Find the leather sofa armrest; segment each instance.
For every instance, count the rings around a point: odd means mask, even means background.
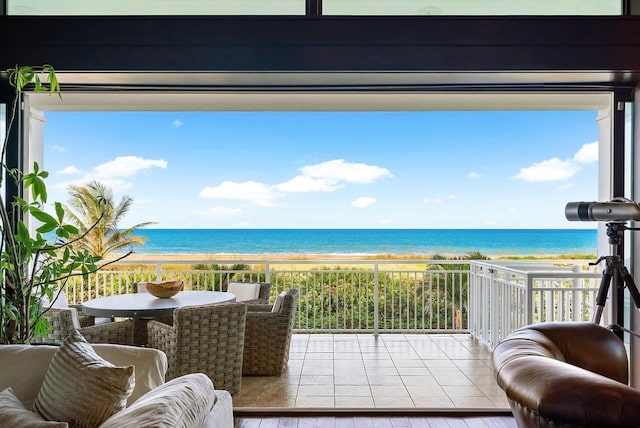
[[[626,350],[622,341],[610,330],[594,323],[578,322],[570,323],[549,323],[535,324],[525,329],[541,333],[554,343],[567,363],[580,367],[588,371],[602,375],[626,384],[628,380],[628,362]]]
[[[504,364],[498,373],[498,383],[502,387],[516,412],[515,416],[523,426],[528,426],[539,418],[552,422],[554,426],[637,426],[640,421],[640,392],[619,382],[575,366],[551,358],[540,356],[523,356],[511,360]]]

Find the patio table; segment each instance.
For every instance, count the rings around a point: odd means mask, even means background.
[[[82,303],[83,313],[99,317],[130,317],[134,318],[171,316],[176,307],[222,303],[235,301],[235,295],[227,292],[207,291],[182,291],[170,298],[158,298],[149,293],[138,293],[115,295],[86,301]]]
[[[158,298],[149,293],[139,293],[116,295],[86,301],[82,305],[83,310],[86,314],[101,317],[132,317],[134,322],[134,345],[147,346],[147,321],[155,318],[163,322],[171,322],[173,312],[177,307],[211,304],[216,304],[228,302],[234,302],[236,298],[234,294],[226,292],[208,291],[182,291],[170,298]]]

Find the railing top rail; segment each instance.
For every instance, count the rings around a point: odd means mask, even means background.
[[[291,265],[302,264],[300,265],[309,264],[336,265],[345,264],[363,265],[382,264],[394,265],[401,264],[427,264],[431,265],[446,264],[471,264],[475,262],[471,260],[431,260],[427,259],[397,260],[368,260],[346,259],[337,259],[293,260],[279,259],[270,260],[254,259],[211,259],[207,260],[197,259],[187,259],[137,260],[128,260],[124,259],[114,264],[143,265],[172,264],[239,264],[262,265],[266,264],[273,265],[282,264]]]

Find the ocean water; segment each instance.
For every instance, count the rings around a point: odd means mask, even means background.
[[[582,253],[596,253],[597,243],[597,229],[550,229],[142,229],[135,234],[149,238],[143,246],[134,246],[134,252],[142,254],[303,254],[344,254],[348,255],[385,254],[465,254],[472,251],[478,251],[488,255],[552,255]]]

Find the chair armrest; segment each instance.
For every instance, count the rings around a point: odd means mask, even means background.
[[[257,299],[246,300],[238,303],[241,303],[253,306],[268,306],[270,307],[268,298],[255,298]]]
[[[109,323],[79,328],[79,331],[89,343],[108,343],[126,345],[134,345],[134,325],[132,320],[125,320],[125,321]]]
[[[247,314],[251,313],[252,312],[258,312],[271,313],[272,307],[272,305],[268,304],[248,304],[247,307]]]
[[[169,359],[171,358],[169,351],[175,341],[176,332],[174,326],[169,325],[158,321],[150,320],[147,325],[148,339],[148,346],[154,348],[164,351]]]

